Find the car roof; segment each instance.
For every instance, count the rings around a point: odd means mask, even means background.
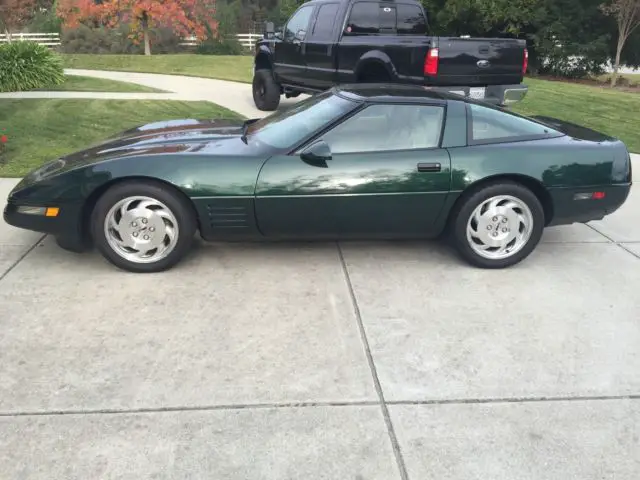
[[[365,83],[361,84],[346,84],[333,87],[333,91],[338,95],[354,100],[364,101],[376,103],[395,103],[399,102],[416,103],[443,104],[449,101],[459,101],[464,102],[465,98],[457,94],[435,91],[423,86],[381,83],[377,84],[373,83]]]

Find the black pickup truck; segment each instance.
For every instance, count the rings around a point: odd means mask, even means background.
[[[526,95],[527,87],[521,83],[527,67],[528,56],[525,40],[505,38],[481,38],[428,36],[429,30],[426,13],[419,1],[411,0],[312,0],[299,7],[280,31],[274,32],[273,24],[266,24],[264,38],[256,44],[253,84],[253,98],[258,109],[265,111],[277,110],[282,94],[289,97],[326,90],[335,84],[367,82],[417,84],[438,90],[453,92],[505,106],[519,101]]]

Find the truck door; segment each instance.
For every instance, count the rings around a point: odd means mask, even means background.
[[[303,46],[308,33],[309,25],[315,6],[301,6],[290,18],[284,28],[282,41],[276,43],[275,48],[274,61],[278,80],[282,83],[289,84],[296,84],[302,82],[305,77],[306,65],[304,55]]]
[[[338,3],[321,4],[313,21],[303,49],[304,57],[306,61],[306,84],[313,88],[324,89],[330,88],[334,82],[337,66],[335,62],[337,44],[336,40],[341,26],[337,20],[339,7]]]

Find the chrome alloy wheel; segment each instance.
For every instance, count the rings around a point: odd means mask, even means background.
[[[533,216],[528,206],[518,198],[507,195],[498,195],[485,200],[473,210],[467,223],[466,233],[469,244],[475,253],[485,258],[494,260],[510,257],[522,249],[527,243],[531,235],[533,227]]]
[[[152,263],[163,259],[169,255],[176,246],[179,234],[178,222],[170,209],[160,201],[146,196],[131,196],[118,201],[108,212],[104,221],[104,231],[108,244],[119,256],[133,263]]]

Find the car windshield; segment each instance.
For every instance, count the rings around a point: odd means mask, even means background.
[[[329,91],[311,97],[298,103],[291,107],[277,112],[248,125],[246,132],[247,138],[251,140],[257,140],[276,148],[286,148],[291,147],[327,124],[341,117],[358,106],[358,103],[341,97]]]

